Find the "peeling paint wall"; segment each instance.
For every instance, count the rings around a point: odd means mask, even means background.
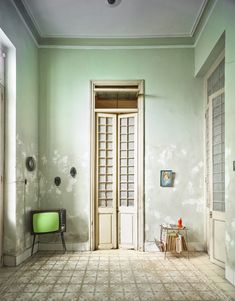
[[[89,193],[88,184],[84,176],[89,170],[89,159],[88,153],[83,156],[70,153],[70,151],[62,153],[56,149],[50,154],[45,154],[40,157],[39,189],[40,193],[40,208],[46,209],[49,208],[66,208],[67,220],[67,224],[66,243],[83,243],[88,241],[89,237],[88,218],[89,220],[89,202],[85,202],[83,201],[89,199]],[[39,238],[41,242],[61,242],[59,235],[50,235]],[[78,175],[73,179],[70,174],[70,169],[74,166],[78,169]],[[57,187],[54,183],[54,179],[57,175],[61,178],[61,184]],[[64,145],[66,146],[67,140]]]
[[[176,222],[180,216],[190,229],[190,240],[197,246],[204,247],[204,215],[203,182],[203,110],[202,80],[194,78],[194,58],[192,49],[120,50],[76,50],[54,49],[40,49],[40,120],[39,124],[40,182],[40,208],[63,207],[67,209],[68,217],[68,230],[65,237],[68,243],[89,243],[90,189],[90,110],[91,106],[90,89],[90,80],[116,80],[145,79],[145,85],[145,237],[146,241],[153,241],[155,236],[159,236],[159,224],[166,222]],[[176,173],[175,184],[174,188],[160,188],[160,169],[172,169]],[[69,170],[73,165],[77,168],[78,174],[75,180],[70,177]],[[60,176],[62,180],[62,185],[58,188],[54,185],[54,176]],[[43,242],[52,240],[50,238],[42,238]]]
[[[16,86],[10,88],[16,91],[16,99],[10,99],[10,94],[15,94],[7,88],[11,83],[7,82],[6,103],[6,135],[7,146],[5,152],[5,173],[4,224],[4,255],[12,257],[12,264],[17,256],[23,253],[31,246],[31,236],[29,230],[29,210],[38,207],[38,181],[37,170],[31,173],[26,171],[25,160],[27,156],[33,156],[38,162],[38,50],[29,33],[22,21],[11,1],[5,0],[0,0],[0,27],[11,42],[15,48],[16,72]],[[13,67],[8,64],[8,55],[7,58],[7,72],[14,72],[8,69]],[[27,179],[27,185],[23,184],[25,179]],[[12,130],[9,137],[9,130],[10,126]],[[7,44],[7,55],[9,50]],[[11,196],[8,194],[11,190]]]

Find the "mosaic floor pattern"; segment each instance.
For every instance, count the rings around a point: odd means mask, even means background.
[[[210,263],[207,255],[203,253],[191,253],[189,261],[185,256],[175,257],[169,254],[165,260],[162,253],[147,253],[132,251],[111,250],[113,251],[80,252],[68,252],[64,254],[56,252],[39,252],[19,266],[14,268],[4,267],[0,269],[0,300],[23,300],[67,300],[102,301],[127,300],[131,301],[140,300],[149,301],[198,300],[226,301],[235,299],[235,288],[224,279],[224,270]]]

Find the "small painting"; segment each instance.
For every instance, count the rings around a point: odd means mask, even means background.
[[[160,186],[165,187],[172,187],[173,185],[173,174],[172,170],[161,170],[160,173]]]

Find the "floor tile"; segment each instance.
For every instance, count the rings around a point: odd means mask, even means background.
[[[224,277],[224,270],[211,263],[206,253],[190,253],[190,260],[182,256],[175,257],[169,254],[165,260],[163,253],[148,253],[132,251],[112,250],[108,251],[82,252],[68,252],[64,254],[57,252],[39,252],[18,267],[14,268],[0,268],[0,300],[60,300],[79,301],[83,300],[102,301],[116,301],[120,300],[135,301],[172,301],[176,300],[199,301],[224,301],[235,300],[235,288]]]

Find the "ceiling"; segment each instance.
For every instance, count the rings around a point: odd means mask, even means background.
[[[110,7],[106,4],[106,0],[21,0],[30,18],[37,30],[39,35],[44,38],[50,37],[73,38],[135,38],[176,37],[192,37],[199,21],[203,11],[208,1],[206,0],[122,0],[118,6],[114,7]]]

